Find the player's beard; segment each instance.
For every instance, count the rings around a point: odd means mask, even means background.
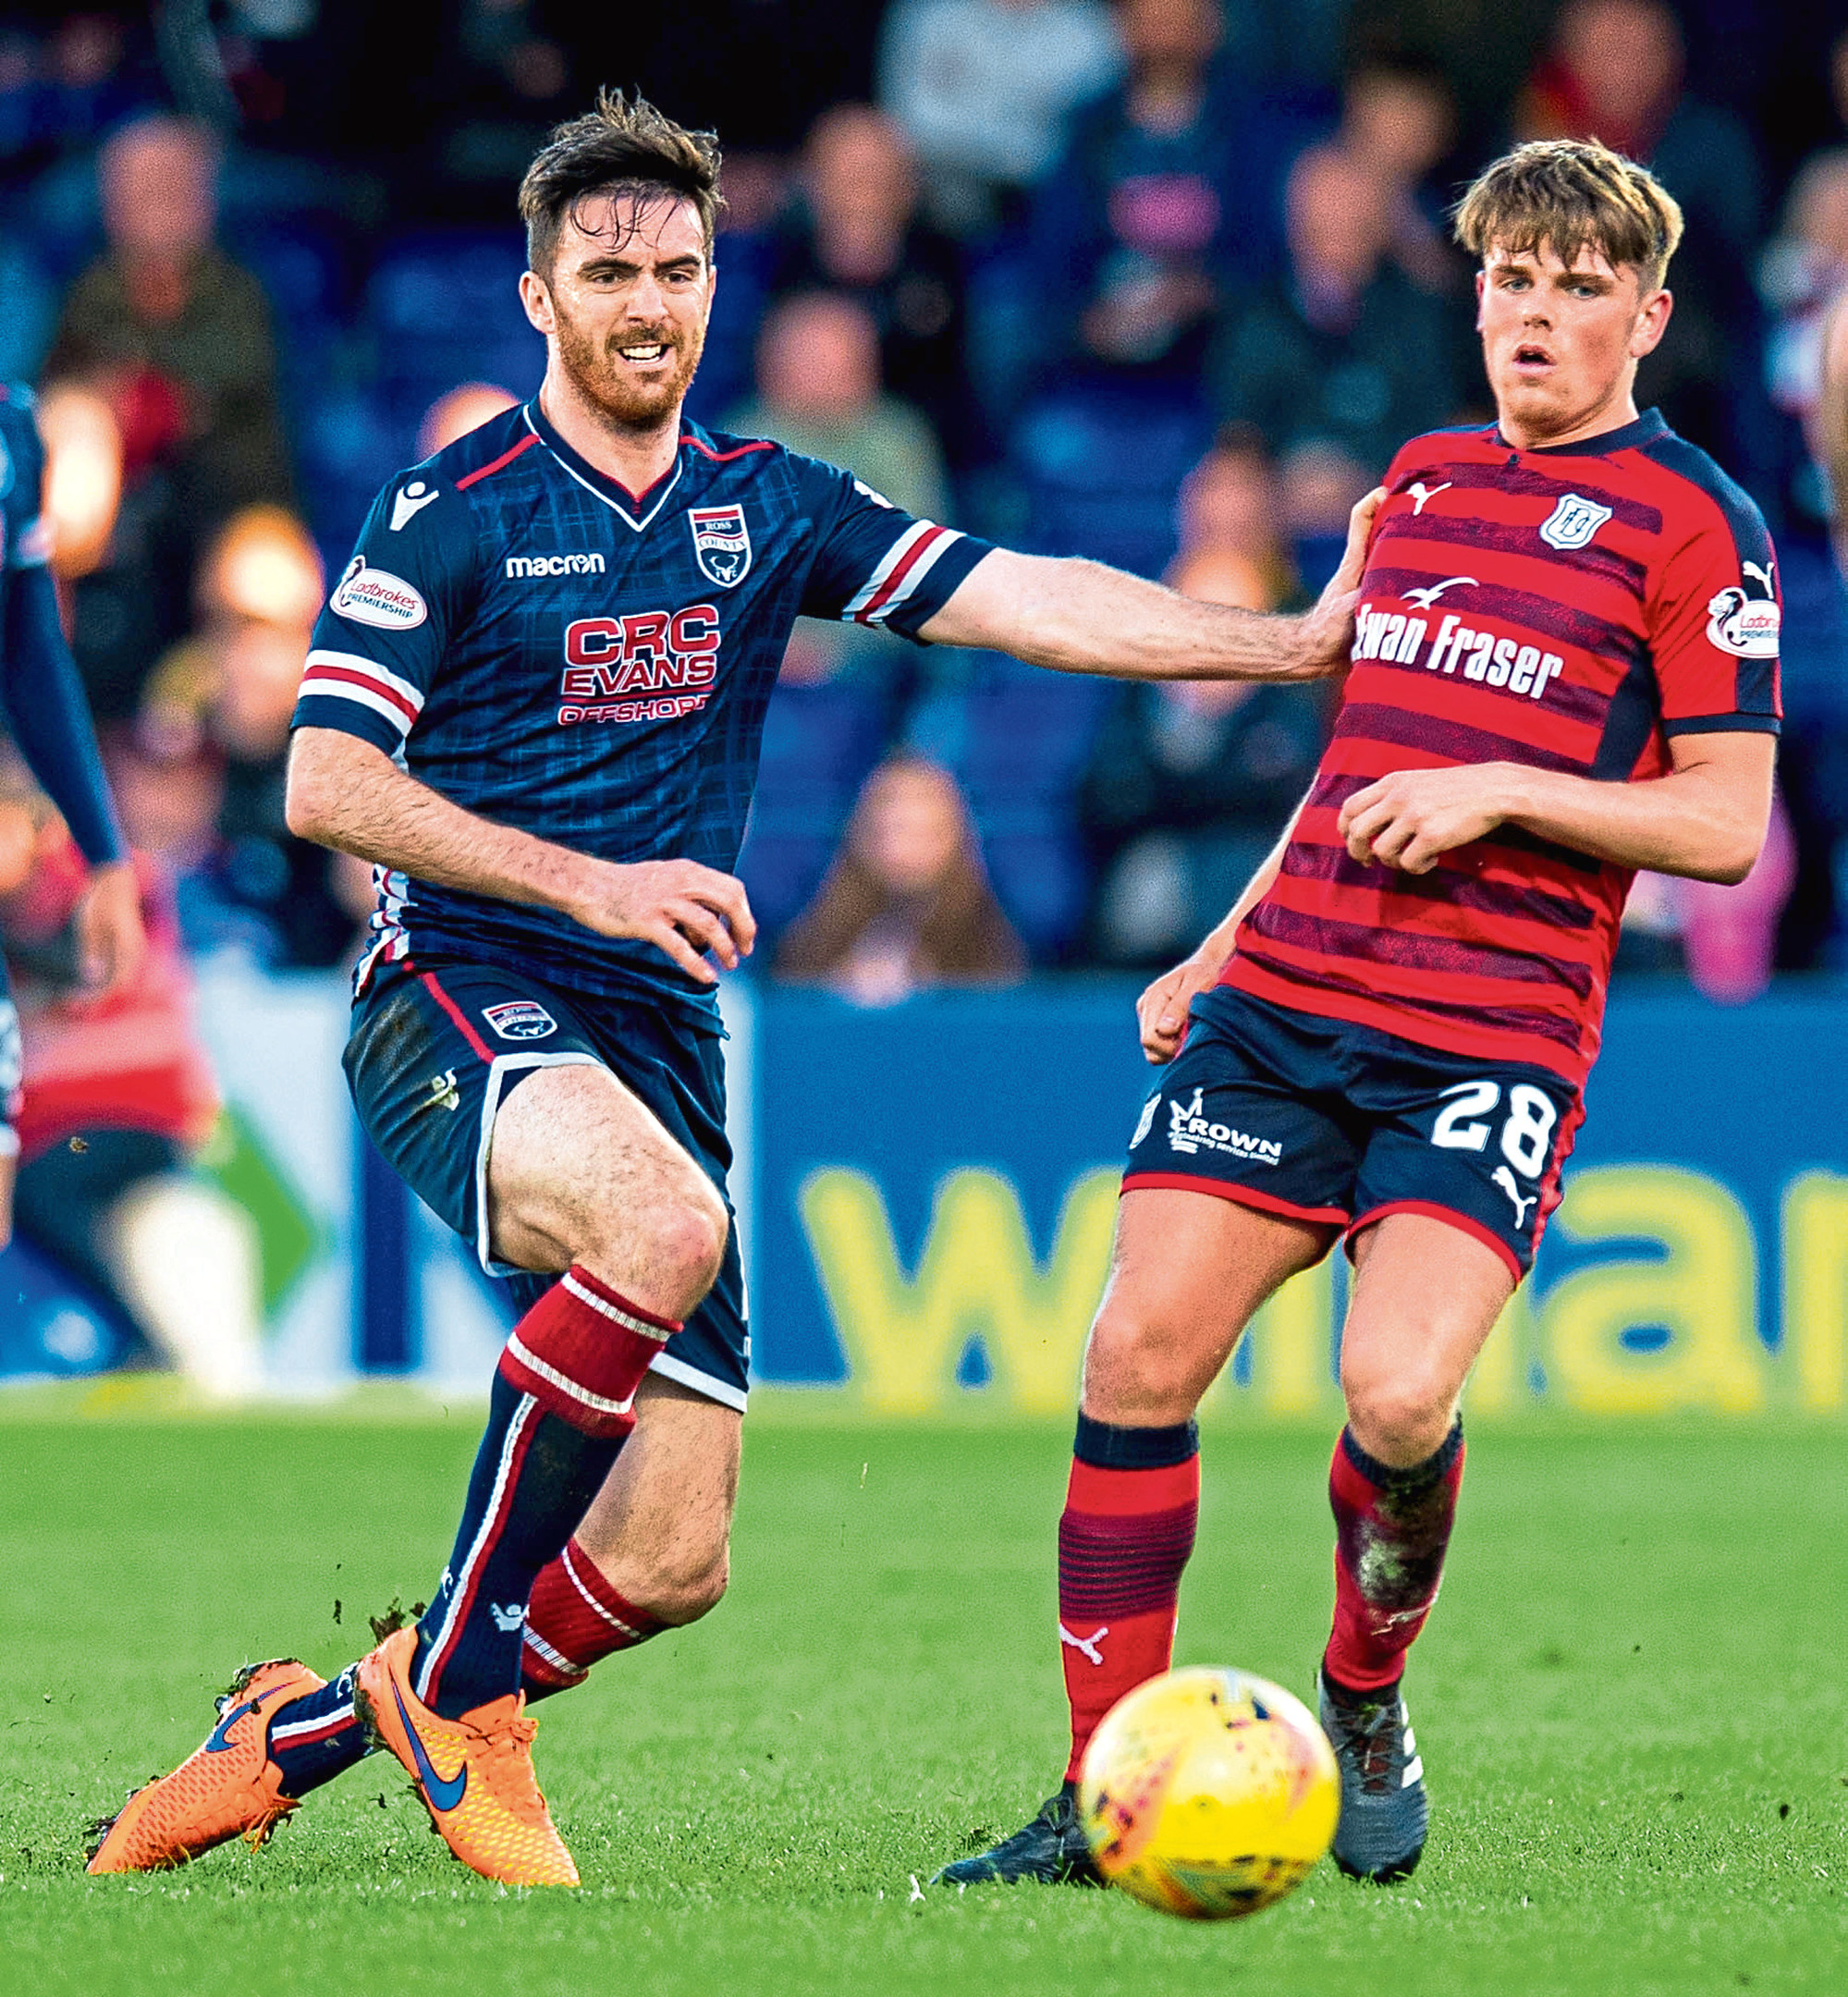
[[[554,312],[559,366],[577,392],[600,411],[612,427],[629,431],[652,431],[676,419],[703,354],[704,329],[704,321],[683,327],[626,328],[601,337],[559,310],[555,300]],[[621,358],[620,348],[660,341],[675,358],[671,374],[647,381],[639,378]]]

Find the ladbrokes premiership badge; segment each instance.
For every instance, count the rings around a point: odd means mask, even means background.
[[[688,516],[699,568],[707,578],[720,587],[732,588],[747,575],[753,557],[748,528],[741,506],[689,508]]]

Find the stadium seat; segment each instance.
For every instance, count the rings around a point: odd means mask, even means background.
[[[394,422],[414,425],[436,397],[468,380],[487,380],[523,395],[536,386],[544,369],[544,344],[526,319],[517,291],[525,263],[524,245],[516,233],[428,233],[401,239],[382,252],[365,293],[365,322],[375,342],[379,389]]]
[[[875,682],[779,687],[768,706],[758,784],[739,870],[767,942],[807,905],[833,856],[859,789],[887,746],[889,703],[885,689]]]
[[[1028,497],[1028,544],[1039,553],[1088,556],[1146,576],[1158,576],[1176,552],[1175,496],[1181,481],[1210,443],[1210,422],[1192,401],[1124,390],[1075,387],[1061,391],[1031,407],[1014,432],[1014,450]]]
[[[700,369],[688,398],[687,410],[695,421],[709,427],[722,427],[728,413],[753,396],[755,346],[767,298],[768,248],[763,237],[740,232],[721,237],[715,252],[722,279],[716,294]]]
[[[1059,962],[1071,949],[1081,931],[1089,891],[1089,876],[1073,805],[1078,779],[1114,689],[1109,682],[1057,677],[997,656],[987,662],[961,699],[960,741],[948,755],[965,789],[996,892],[1035,962]]]

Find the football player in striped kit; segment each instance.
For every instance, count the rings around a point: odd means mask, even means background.
[[[1479,327],[1498,423],[1414,438],[1393,459],[1361,583],[1353,667],[1317,778],[1273,857],[1197,951],[1141,998],[1144,1050],[1166,1070],[1132,1137],[1110,1280],[1087,1350],[1074,1463],[1059,1538],[1060,1648],[1072,1726],[1066,1781],[1022,1832],[940,1874],[948,1881],[1094,1879],[1072,1789],[1091,1732],[1120,1696],[1170,1665],[1180,1578],[1193,1544],[1199,1475],[1193,1413],[1254,1312],[1279,1285],[1345,1240],[1355,1268],[1340,1356],[1347,1418],[1331,1462],[1337,1601],[1317,1688],[1343,1783],[1334,1856],[1349,1874],[1385,1882],[1410,1874],[1427,1838],[1425,1773],[1400,1688],[1405,1656],[1436,1599],[1464,1460],[1459,1403],[1471,1365],[1531,1261],[1580,1118],[1622,908],[1635,869],[1736,882],[1754,865],[1768,825],[1779,717],[1777,564],[1757,508],[1709,459],[1634,403],[1636,362],[1658,343],[1672,308],[1663,277],[1683,227],[1677,204],[1646,170],[1593,142],[1529,143],[1488,167],[1458,209],[1457,236],[1479,263]]]
[[[706,1613],[723,1592],[749,1359],[741,1279],[728,1202],[716,977],[752,949],[753,919],[733,868],[746,823],[765,708],[797,614],[859,620],[924,642],[997,648],[1057,669],[1132,677],[1297,679],[1336,670],[1346,655],[1368,503],[1357,508],[1346,563],[1305,618],[1263,618],[1199,602],[1088,562],[1023,557],[900,511],[850,474],[764,440],[715,435],[682,418],[713,299],[717,147],[641,104],[607,97],[539,153],[520,190],[530,253],[521,299],[548,351],[540,392],[390,484],[380,496],[315,631],[296,716],[288,809],[295,831],[375,863],[378,897],[345,1064],[361,1118],[378,1149],[519,1300],[452,1555],[427,1611],[330,1685],[291,1659],[241,1672],[206,1744],[175,1772],[135,1795],[100,1839],[93,1871],[170,1865],[239,1834],[259,1841],[309,1793],[380,1743],[399,1758],[457,1856],[508,1884],[578,1881],[532,1776],[526,1699],[577,1685],[594,1660]]]

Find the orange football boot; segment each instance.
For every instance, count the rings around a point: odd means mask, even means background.
[[[524,1692],[510,1693],[455,1719],[443,1718],[424,1706],[410,1687],[410,1671],[418,1634],[409,1626],[389,1636],[355,1669],[355,1709],[378,1743],[390,1750],[410,1776],[439,1833],[458,1858],[483,1876],[510,1885],[579,1885],[575,1863],[552,1822],[533,1772],[530,1750],[538,1722],[524,1716]]]
[[[322,1689],[326,1682],[296,1660],[275,1660],[242,1669],[218,1704],[221,1718],[205,1743],[175,1770],[134,1793],[117,1816],[96,1826],[102,1835],[92,1850],[87,1870],[92,1874],[141,1871],[176,1867],[238,1835],[256,1848],[267,1841],[278,1824],[300,1806],[281,1791],[282,1773],[268,1753],[269,1719],[280,1706]]]

